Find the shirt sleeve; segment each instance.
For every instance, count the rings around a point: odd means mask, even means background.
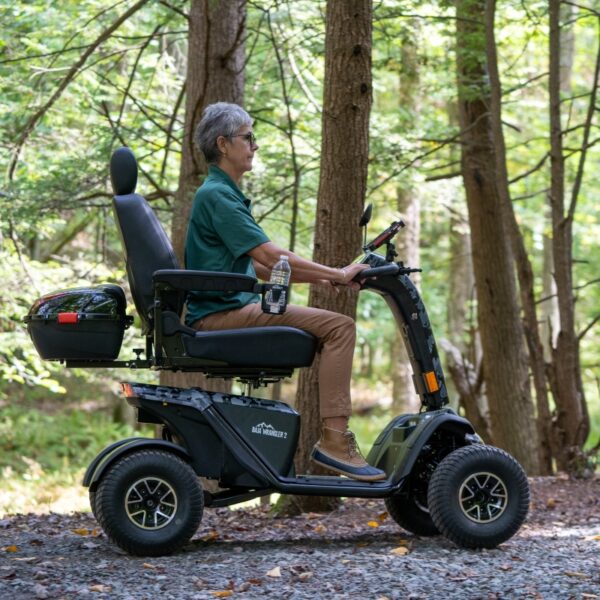
[[[212,217],[212,223],[215,231],[236,260],[250,250],[261,244],[269,241],[268,237],[254,219],[248,207],[242,202],[226,193],[218,195],[213,204]]]

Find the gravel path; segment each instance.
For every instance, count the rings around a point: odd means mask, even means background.
[[[128,557],[106,540],[90,514],[60,515],[21,515],[0,520],[0,599],[141,599],[284,598],[301,600],[319,598],[404,599],[451,598],[472,599],[519,598],[600,598],[600,480],[579,484],[586,488],[576,495],[569,483],[546,479],[534,488],[531,516],[518,535],[495,550],[466,551],[441,538],[420,538],[403,532],[386,514],[383,502],[351,500],[329,516],[312,513],[293,518],[278,519],[259,509],[232,511],[228,509],[206,510],[201,529],[184,551],[174,556],[148,559]]]

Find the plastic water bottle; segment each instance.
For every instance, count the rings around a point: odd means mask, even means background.
[[[269,283],[275,286],[268,292],[267,299],[268,310],[272,314],[284,314],[287,303],[287,297],[289,284],[291,276],[291,269],[287,255],[281,255],[279,260],[273,268]]]

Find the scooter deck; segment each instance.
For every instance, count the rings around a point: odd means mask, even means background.
[[[400,482],[393,483],[390,479],[369,482],[352,479],[346,477],[331,475],[300,475],[293,478],[283,477],[277,477],[276,490],[285,493],[307,495],[341,496],[350,497],[385,497],[400,486]]]

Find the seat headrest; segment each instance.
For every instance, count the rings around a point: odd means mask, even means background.
[[[114,194],[118,196],[131,194],[135,192],[137,182],[138,170],[136,158],[130,148],[126,147],[120,147],[113,152],[110,162],[110,174]]]

